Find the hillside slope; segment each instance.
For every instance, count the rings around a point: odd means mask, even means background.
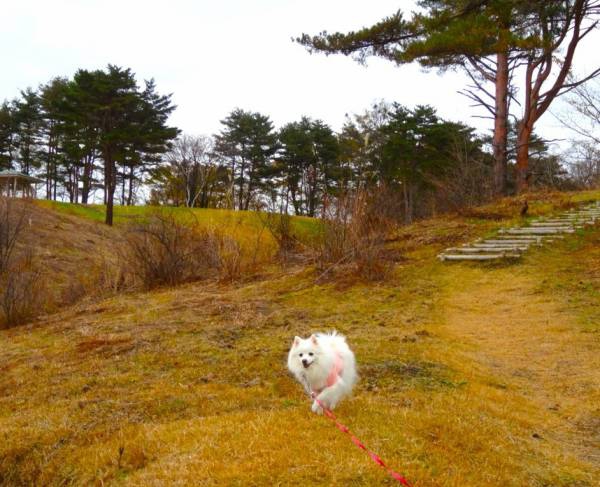
[[[433,258],[444,245],[486,233],[510,218],[519,202],[506,202],[473,214],[423,222],[401,230],[389,244],[403,251],[405,258],[387,281],[373,285],[344,279],[315,286],[312,270],[300,267],[271,272],[259,280],[233,285],[207,282],[147,293],[128,294],[72,307],[28,326],[0,332],[0,485],[396,485],[325,418],[312,415],[306,398],[285,370],[285,358],[293,336],[334,328],[347,335],[358,359],[361,378],[354,397],[341,405],[337,414],[361,439],[416,485],[595,486],[600,473],[600,227],[581,231],[557,244],[529,253],[520,264],[490,266],[440,263]],[[530,205],[539,213],[597,195],[589,194]]]
[[[73,303],[91,292],[97,291],[97,281],[103,265],[103,260],[113,255],[115,241],[121,233],[112,228],[65,213],[55,211],[36,204],[14,200],[12,212],[14,216],[24,215],[25,226],[20,234],[17,252],[31,251],[39,264],[46,287],[45,297],[47,308],[52,311]]]

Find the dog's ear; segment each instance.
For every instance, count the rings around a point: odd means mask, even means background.
[[[310,339],[313,345],[318,345],[318,341],[317,337],[313,334],[314,335],[311,335]]]
[[[295,336],[293,343],[293,347],[294,347],[298,346],[301,340],[301,338],[297,336]]]

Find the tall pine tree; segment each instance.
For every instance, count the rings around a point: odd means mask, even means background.
[[[5,101],[0,107],[0,170],[12,169],[16,142],[16,123],[14,115],[14,109],[12,105]]]
[[[215,154],[229,167],[230,175],[230,196],[231,206],[247,211],[257,192],[261,187],[263,176],[272,162],[272,158],[277,149],[277,141],[272,122],[269,117],[256,112],[245,111],[239,108],[233,110],[221,123],[225,126],[219,134],[215,136]]]
[[[171,102],[171,95],[162,96],[157,94],[152,81],[146,83],[146,89],[142,92],[138,87],[132,70],[109,65],[106,71],[98,70],[94,71],[80,70],[75,74],[69,98],[74,117],[82,125],[94,130],[97,137],[96,141],[98,152],[103,162],[103,173],[106,209],[106,223],[112,226],[114,198],[117,182],[117,165],[133,167],[148,162],[154,162],[155,155],[168,151],[170,141],[177,136],[178,130],[166,125],[168,117],[175,107]]]
[[[313,51],[353,55],[361,62],[369,56],[380,56],[401,65],[417,60],[423,67],[449,68],[462,67],[473,83],[462,92],[487,109],[494,121],[493,141],[495,190],[498,195],[506,190],[507,144],[509,101],[514,92],[511,86],[511,79],[519,67],[526,64],[524,112],[520,129],[519,186],[521,190],[526,188],[528,141],[534,123],[557,95],[572,87],[564,81],[570,70],[575,49],[581,39],[596,27],[599,6],[594,0],[576,0],[558,1],[536,0],[529,2],[513,0],[422,0],[417,4],[424,10],[406,20],[400,11],[369,27],[347,33],[322,33],[316,36],[304,34],[296,40]],[[559,74],[553,79],[554,83],[545,93],[540,91],[541,86],[549,77],[553,63],[561,66]],[[568,44],[565,55],[557,61],[556,57],[564,43]],[[485,86],[492,83],[492,90]]]

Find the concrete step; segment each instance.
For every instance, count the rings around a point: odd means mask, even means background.
[[[585,212],[568,213],[563,215],[563,216],[568,217],[575,217],[579,218],[580,217],[584,217],[599,218],[600,216],[600,212],[596,211],[583,211]]]
[[[448,248],[445,252],[454,253],[478,254],[493,253],[518,251],[522,249],[515,247],[502,247],[498,246],[490,247],[481,247],[468,246],[464,247]],[[523,250],[527,250],[524,246]]]
[[[552,222],[553,223],[539,222],[531,222],[528,227],[541,228],[569,228],[582,227],[578,223],[568,222],[562,222],[558,223]],[[522,228],[528,228],[527,226]]]
[[[574,229],[558,228],[554,227],[542,228],[535,228],[530,227],[526,228],[513,228],[502,230],[500,230],[500,233],[512,235],[548,235],[564,233],[574,233]]]
[[[459,247],[448,248],[437,257],[443,261],[487,261],[514,258],[519,258],[532,245],[537,245],[565,238],[565,234],[572,234],[579,228],[597,223],[600,219],[600,200],[598,202],[571,210],[556,216],[536,219],[530,222],[527,226],[501,229],[496,236],[485,239],[479,239],[472,243]]]
[[[494,253],[492,254],[480,254],[440,254],[438,258],[443,261],[486,261],[504,259],[506,258],[511,259],[516,259],[521,257],[521,255],[516,253]]]
[[[472,248],[480,249],[483,251],[491,251],[489,252],[498,251],[512,251],[510,250],[519,251],[526,251],[529,247],[529,245],[517,244],[508,244],[504,245],[500,244],[490,244],[482,243],[480,244],[471,244]]]
[[[487,239],[485,240],[478,241],[474,243],[484,244],[507,245],[533,245],[531,244],[540,245],[541,243],[541,239],[510,239]]]
[[[540,241],[544,238],[543,236],[529,235],[497,235],[491,238],[495,239],[506,240],[531,241]],[[481,240],[485,240],[483,239],[478,239]]]
[[[581,225],[585,224],[589,222],[594,224],[594,220],[580,219],[563,219],[565,220],[557,219],[551,220],[541,220],[535,221],[530,223],[530,225],[537,224],[546,224],[551,225],[549,224],[561,225],[570,224]]]

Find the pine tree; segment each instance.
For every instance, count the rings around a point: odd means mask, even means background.
[[[99,156],[99,133],[96,127],[92,122],[91,115],[86,104],[88,99],[82,95],[86,88],[73,79],[66,84],[64,98],[59,99],[55,108],[61,121],[62,151],[65,164],[62,172],[68,174],[72,173],[71,167],[77,167],[79,171],[76,178],[78,182],[75,194],[80,194],[81,204],[87,204],[93,187],[98,181],[95,177],[95,172],[100,168],[97,163]]]
[[[469,190],[469,198],[481,201],[483,195],[489,193],[488,178],[478,173],[477,187],[471,187],[470,173],[464,178],[463,162],[470,166],[485,159],[482,149],[483,141],[476,136],[474,129],[465,125],[441,119],[432,106],[420,106],[410,109],[399,104],[382,102],[376,104],[369,110],[348,120],[343,129],[340,138],[342,150],[341,157],[344,166],[354,178],[349,187],[365,189],[370,192],[386,192],[389,216],[397,218],[403,217],[406,223],[433,212],[438,202],[444,205],[462,201],[461,191]]]
[[[474,84],[463,91],[465,95],[484,107],[494,120],[493,146],[495,161],[495,187],[498,194],[504,193],[506,186],[506,156],[507,128],[510,94],[510,69],[518,63],[519,57],[516,47],[520,39],[511,33],[519,22],[512,10],[514,2],[502,0],[475,2],[464,0],[423,0],[417,4],[427,13],[414,15],[407,21],[400,11],[369,27],[345,34],[323,32],[317,36],[302,35],[297,41],[309,48],[310,52],[340,53],[353,56],[360,62],[364,62],[368,56],[382,57],[400,65],[417,61],[426,68],[446,69],[460,67],[468,74]],[[486,87],[486,83],[492,83],[494,87],[490,92]]]
[[[14,115],[16,133],[17,161],[21,172],[28,174],[40,166],[40,160],[38,155],[41,119],[39,94],[34,90],[29,88],[21,92],[21,98],[14,101],[15,110]]]
[[[16,149],[16,128],[13,105],[12,105],[5,101],[0,107],[0,170],[12,169],[13,167],[14,154]]]
[[[74,120],[78,121],[79,125],[93,129],[97,137],[96,141],[98,152],[103,161],[103,175],[105,191],[106,215],[106,223],[112,226],[114,198],[117,182],[117,164],[131,168],[142,164],[155,162],[156,155],[164,153],[169,147],[169,141],[177,137],[178,129],[166,125],[169,114],[174,110],[175,106],[171,104],[171,95],[163,96],[156,94],[153,80],[147,82],[145,90],[141,93],[131,70],[109,65],[106,72],[99,70],[93,71],[79,70],[75,75],[69,97]],[[133,185],[133,173],[126,175]],[[132,186],[129,193],[131,199]]]
[[[78,178],[73,179],[78,173],[78,158],[73,159],[69,150],[69,142],[66,138],[66,126],[62,110],[67,94],[69,81],[64,78],[55,78],[45,85],[40,87],[40,142],[40,158],[44,161],[45,168],[42,175],[46,178],[46,199],[57,199],[57,188],[59,181],[64,184],[67,180],[66,189],[70,193],[70,202],[77,202],[76,194],[73,190],[73,186],[77,187]],[[76,171],[71,170],[70,165],[77,167]]]
[[[219,134],[215,136],[215,154],[228,166],[230,174],[230,194],[231,206],[239,209],[248,210],[251,202],[261,188],[261,182],[265,173],[272,162],[272,158],[277,149],[276,135],[269,117],[255,112],[248,112],[238,108],[234,109],[221,123],[225,126]]]
[[[304,116],[300,121],[287,124],[279,131],[279,139],[281,143],[281,151],[278,156],[279,166],[278,174],[282,178],[285,189],[285,198],[287,202],[290,197],[296,214],[305,214],[309,216],[315,216],[323,201],[324,196],[332,193],[336,190],[339,179],[339,143],[331,128],[320,120],[313,120]]]
[[[523,87],[523,112],[517,127],[517,190],[522,191],[527,189],[531,175],[529,165],[530,147],[535,124],[548,109],[556,98],[574,89],[600,74],[600,68],[595,68],[587,75],[578,79],[572,77],[572,67],[575,53],[582,40],[598,27],[600,20],[600,3],[593,0],[540,1],[528,2],[525,12],[525,28],[531,39],[535,39],[524,52],[525,56],[525,67]],[[558,71],[552,76],[553,69]]]
[[[525,63],[527,71],[525,85],[525,112],[521,126],[519,169],[521,190],[526,187],[527,155],[527,142],[533,125],[554,97],[570,87],[563,74],[569,72],[574,51],[579,41],[596,25],[598,2],[585,0],[520,2],[516,0],[421,0],[418,4],[426,13],[416,13],[406,21],[400,11],[370,27],[345,34],[323,32],[316,36],[303,35],[296,40],[314,52],[351,54],[362,63],[369,55],[382,57],[400,65],[417,60],[423,67],[444,69],[461,67],[468,75],[473,83],[462,92],[477,104],[483,105],[494,119],[493,141],[495,190],[497,194],[505,193],[507,157],[506,151],[509,102],[514,95],[511,80],[517,69]],[[562,66],[554,86],[545,93],[540,93],[540,84],[548,78],[553,60],[564,40],[570,38],[567,54],[557,63]],[[582,24],[586,19],[592,22],[584,29]],[[486,83],[494,85],[492,90],[487,89]]]

